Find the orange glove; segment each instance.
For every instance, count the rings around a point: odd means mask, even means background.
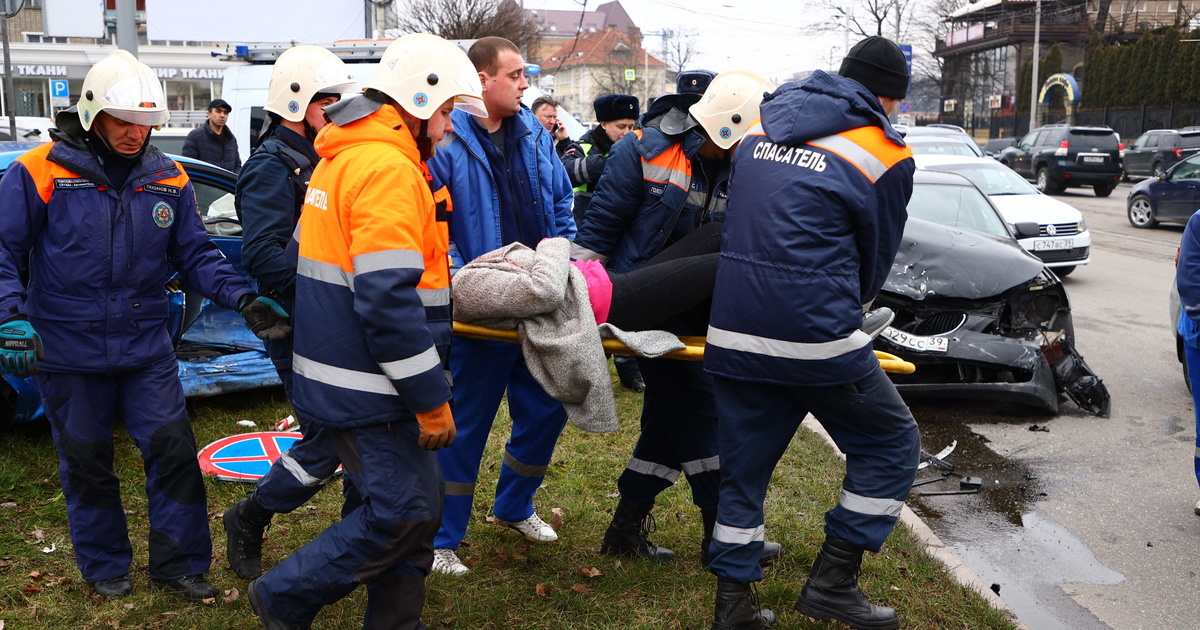
[[[436,450],[448,446],[455,440],[456,430],[451,411],[449,401],[435,409],[425,412],[415,413],[420,427],[419,445],[429,450]]]

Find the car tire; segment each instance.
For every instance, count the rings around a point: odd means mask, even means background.
[[[1143,229],[1153,228],[1159,223],[1154,216],[1153,206],[1149,197],[1143,194],[1139,194],[1131,198],[1128,204],[1127,211],[1127,217],[1131,225],[1136,228]]]
[[[1165,170],[1161,162],[1155,162],[1152,167],[1151,172],[1151,177],[1156,178],[1160,177],[1164,174]]]
[[[1047,168],[1043,166],[1038,169],[1036,173],[1036,182],[1035,186],[1039,191],[1049,195],[1056,194],[1062,190],[1062,186],[1051,179]]]
[[[1109,197],[1115,188],[1115,184],[1098,184],[1094,186],[1095,197]]]
[[[1065,266],[1059,267],[1052,268],[1055,274],[1061,278],[1070,275],[1076,268],[1076,266]]]
[[[1123,182],[1128,182],[1130,181],[1130,177],[1126,170],[1122,169],[1121,172],[1120,177],[1120,181]]]

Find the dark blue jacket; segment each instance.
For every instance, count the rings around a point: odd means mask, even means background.
[[[1195,348],[1200,348],[1200,211],[1189,219],[1181,241],[1176,276],[1176,282],[1181,304],[1180,318],[1177,324],[1177,330],[1186,343]]]
[[[698,153],[706,139],[697,127],[669,136],[655,125],[625,135],[613,146],[575,241],[572,256],[582,260],[605,260],[608,269],[617,273],[627,273],[638,268],[672,242],[710,220],[724,220],[725,186],[728,170],[719,164],[709,164],[716,176],[710,181],[698,173],[703,170]],[[657,110],[653,108],[642,118],[647,121]]]
[[[53,133],[56,142],[45,144],[17,158],[0,181],[0,318],[25,314],[42,338],[46,355],[41,367],[48,371],[87,373],[138,369],[175,353],[167,327],[168,301],[164,287],[172,268],[180,272],[184,284],[223,307],[236,310],[239,299],[252,290],[207,236],[189,178],[178,164],[151,146],[136,162],[124,186],[117,191],[109,183],[94,153],[75,136]],[[28,281],[21,276],[22,262],[28,260]]]
[[[860,331],[863,305],[874,299],[889,273],[903,234],[915,166],[910,151],[889,123],[877,99],[857,82],[818,71],[803,83],[787,83],[762,101],[761,122],[749,131],[734,156],[728,212],[713,303],[705,363],[708,372],[734,379],[798,386],[829,386],[859,381],[878,367],[868,335]]]
[[[237,213],[243,229],[242,260],[247,273],[258,283],[259,292],[275,299],[290,313],[294,298],[295,266],[286,251],[300,216],[305,191],[320,157],[307,139],[292,130],[279,126],[249,157],[239,175],[235,200]]]
[[[201,160],[228,170],[234,173],[238,173],[242,165],[236,139],[230,127],[224,127],[222,133],[224,145],[207,123],[193,130],[187,135],[181,152],[183,156]]]

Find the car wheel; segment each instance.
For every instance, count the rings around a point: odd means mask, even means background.
[[[1136,228],[1151,228],[1157,225],[1158,222],[1154,216],[1152,204],[1148,196],[1139,194],[1131,199],[1128,206],[1127,215],[1129,222]]]
[[[1120,181],[1123,182],[1129,182],[1130,180],[1129,174],[1123,168],[1121,171],[1120,177]]]
[[[1052,181],[1046,167],[1042,167],[1037,170],[1036,181],[1036,188],[1040,191],[1046,194],[1055,194],[1061,191],[1061,186],[1055,182]]]
[[[1155,162],[1152,168],[1152,177],[1158,178],[1164,174],[1165,170],[1160,162]]]
[[[1055,274],[1061,278],[1070,275],[1076,268],[1076,266],[1065,266],[1059,267],[1052,268]]]
[[[1098,184],[1093,187],[1096,197],[1109,197],[1115,188],[1115,184]]]

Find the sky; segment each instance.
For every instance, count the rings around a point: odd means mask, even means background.
[[[778,83],[786,82],[796,71],[836,68],[845,54],[847,38],[844,32],[819,32],[810,25],[820,21],[820,14],[797,0],[621,0],[622,5],[643,32],[647,49],[653,54],[661,48],[661,38],[650,35],[663,29],[691,30],[697,33],[697,55],[689,65],[719,72],[734,69],[752,70]],[[583,0],[523,0],[526,9],[581,10]],[[587,0],[587,10],[591,11],[606,0]],[[851,36],[848,44],[853,45],[858,38]]]

